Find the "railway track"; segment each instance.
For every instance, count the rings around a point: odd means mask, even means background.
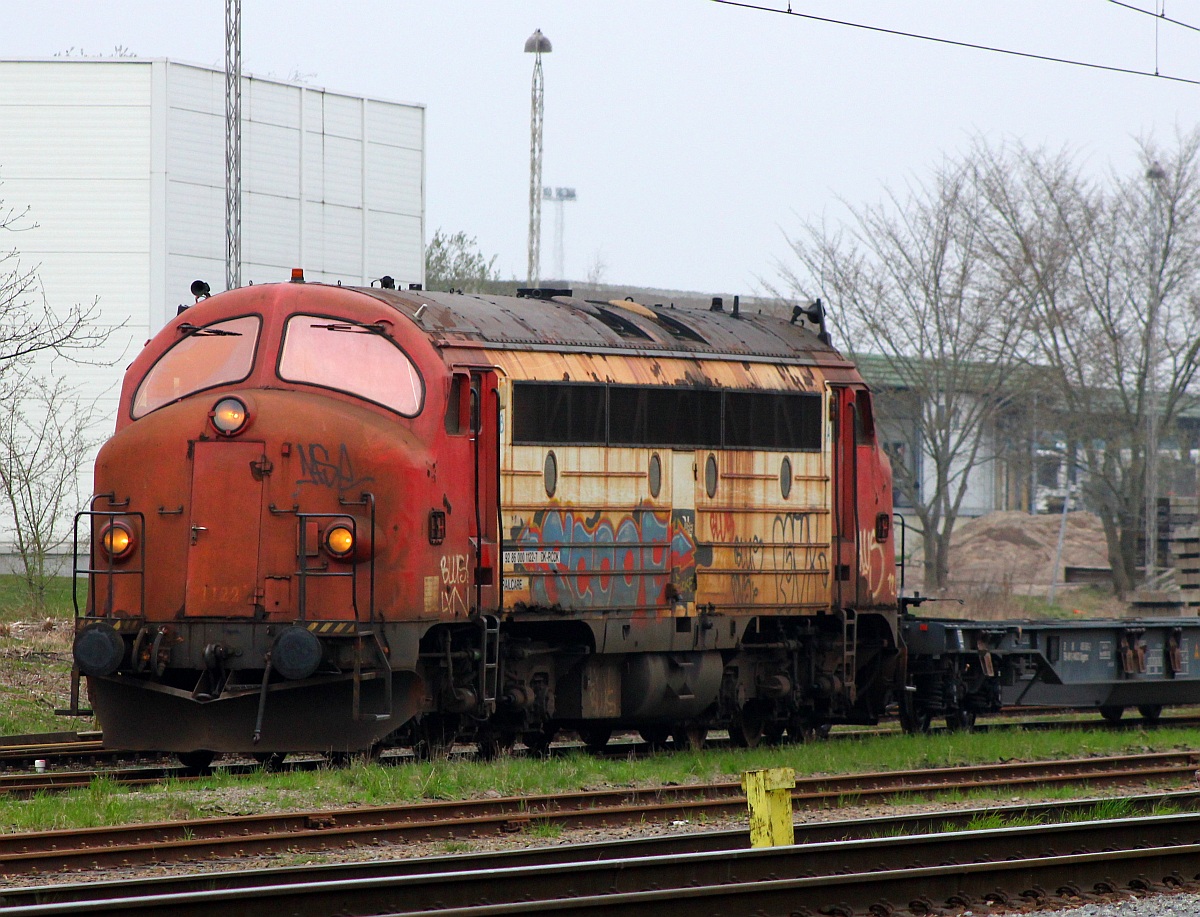
[[[987,903],[1078,901],[1124,889],[1145,891],[1182,886],[1194,881],[1200,813],[1064,822],[1096,801],[1079,802],[798,826],[797,846],[751,851],[745,831],[724,831],[608,843],[346,865],[267,870],[4,890],[0,899],[6,917],[85,913],[120,913],[182,917],[222,913],[314,915],[425,914],[466,917],[521,913],[686,914],[692,916],[717,913],[854,914],[933,913]],[[974,831],[962,827],[983,814],[1055,820],[1051,824]],[[1173,796],[1175,803],[1197,804],[1197,792]],[[1137,805],[1152,806],[1161,796],[1137,797]]]
[[[444,839],[519,833],[542,823],[574,828],[709,819],[743,815],[747,804],[739,784],[730,782],[700,785],[572,793],[538,797],[518,797],[232,817],[73,830],[0,835],[0,871],[6,876],[275,853],[282,851],[324,850],[382,843],[405,844]],[[929,796],[942,792],[1025,786],[1127,784],[1192,779],[1200,762],[1200,753],[1169,753],[820,777],[799,777],[792,796],[797,807],[834,807],[849,800],[863,801],[904,795]]]
[[[85,787],[98,775],[126,785],[138,785],[168,778],[185,780],[196,775],[180,765],[171,754],[124,751],[104,748],[101,733],[93,732],[0,737],[0,794],[29,794]],[[975,731],[1099,729],[1113,731],[1153,728],[1200,728],[1200,714],[1165,718],[1151,724],[1137,718],[1108,724],[1095,715],[1072,720],[999,717],[978,725]],[[898,724],[888,723],[879,727],[840,727],[828,737],[833,739],[899,733]],[[642,741],[615,741],[603,753],[614,756],[643,755],[662,750]],[[280,769],[314,769],[329,765],[328,760],[320,757],[299,757],[287,762]],[[251,773],[259,770],[260,765],[244,762],[226,762],[215,766],[224,773]],[[386,764],[408,763],[414,759],[410,752],[392,752],[377,760]],[[551,754],[567,754],[583,749],[582,743],[566,741],[552,745]],[[44,762],[45,770],[34,774],[6,774],[5,771],[32,771],[37,761]],[[81,764],[110,766],[104,770],[70,770]],[[707,745],[713,748],[726,747],[727,741],[720,738],[709,738]],[[123,763],[129,765],[121,770],[112,766]]]

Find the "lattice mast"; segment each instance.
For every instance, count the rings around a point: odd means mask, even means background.
[[[542,54],[552,52],[551,42],[538,29],[525,42],[525,52],[535,54],[531,94],[531,140],[527,282],[531,288],[540,284],[540,256],[543,134],[544,90],[542,63]]]
[[[241,0],[226,0],[225,49],[225,107],[226,129],[225,166],[226,288],[230,290],[240,287],[241,242]]]

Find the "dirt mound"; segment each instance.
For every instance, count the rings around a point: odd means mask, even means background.
[[[952,538],[950,561],[951,586],[958,590],[985,591],[1000,590],[1020,593],[1043,592],[1054,582],[1063,583],[1063,566],[1109,567],[1101,520],[1090,512],[1067,513],[1062,555],[1055,571],[1055,556],[1063,518],[1060,514],[1038,515],[1009,511],[963,520],[956,525]],[[916,555],[909,567],[914,582],[920,582],[922,554],[918,540]]]

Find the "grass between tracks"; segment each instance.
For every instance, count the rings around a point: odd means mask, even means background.
[[[1200,731],[1163,729],[1150,732],[1095,732],[846,737],[802,746],[748,750],[717,749],[694,753],[666,753],[643,759],[595,758],[583,752],[542,760],[513,757],[487,763],[459,759],[434,763],[360,764],[347,768],[236,776],[217,774],[197,782],[170,781],[149,788],[126,788],[99,778],[88,789],[26,799],[0,799],[0,831],[30,831],[332,807],[387,805],[419,800],[555,794],[587,789],[661,786],[737,779],[744,770],[785,765],[796,769],[798,775],[856,773],[876,770],[921,769],[973,763],[1045,759],[1197,748]],[[1079,787],[1047,790],[1012,787],[997,791],[957,792],[938,798],[981,803],[1088,796]],[[890,804],[918,801],[912,797],[896,796]]]

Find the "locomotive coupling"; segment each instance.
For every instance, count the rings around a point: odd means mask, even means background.
[[[124,658],[126,649],[124,640],[110,624],[98,622],[87,626],[76,637],[73,650],[74,660],[81,673],[88,676],[109,676],[116,672]]]

